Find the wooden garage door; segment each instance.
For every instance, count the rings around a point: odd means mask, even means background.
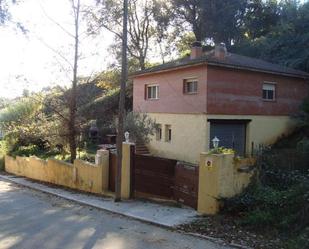
[[[231,121],[225,120],[221,122],[220,121],[212,122],[210,124],[210,148],[213,148],[212,140],[215,136],[216,137],[220,140],[219,145],[219,147],[231,148],[235,150],[237,154],[242,156],[245,155],[246,135],[246,123],[239,121]]]

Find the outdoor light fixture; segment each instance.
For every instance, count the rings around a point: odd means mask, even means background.
[[[212,140],[213,144],[213,146],[216,150],[218,148],[220,140],[215,136],[216,137]]]
[[[128,143],[129,143],[129,132],[127,132],[129,131],[125,132],[124,136],[125,134],[125,142]]]

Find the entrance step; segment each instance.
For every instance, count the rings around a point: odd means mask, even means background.
[[[139,155],[150,155],[149,149],[147,147],[144,143],[138,142],[137,142],[135,146],[135,153]]]

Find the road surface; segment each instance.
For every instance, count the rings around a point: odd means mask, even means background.
[[[185,249],[223,249],[228,248],[215,244],[212,242],[175,232],[159,227],[137,221],[86,206],[82,206],[66,200],[0,180],[0,248],[43,249],[54,248],[64,249],[68,248],[73,249],[83,248],[118,249],[152,249],[156,248]]]

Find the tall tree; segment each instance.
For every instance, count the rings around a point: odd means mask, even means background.
[[[247,5],[248,0],[206,0],[202,1],[198,0],[171,0],[173,7],[175,19],[178,19],[178,23],[184,22],[188,23],[195,36],[196,40],[200,41],[204,41],[208,39],[214,41],[215,43],[224,42],[229,45],[236,39],[238,38],[239,30],[241,26],[241,22]]]
[[[248,36],[244,36],[243,40],[232,47],[232,51],[242,54],[263,59],[271,62],[280,64],[309,72],[309,52],[308,48],[309,40],[309,2],[302,4],[298,4],[298,2],[293,0],[287,0],[281,2],[278,8],[277,19],[275,23],[266,30],[259,27],[255,28],[249,25],[253,24],[250,22],[246,29],[251,31]],[[265,2],[265,8],[268,8],[267,2]],[[261,17],[260,13],[256,18]]]
[[[17,4],[23,0],[0,0],[0,26],[2,26],[8,23],[12,23],[18,30],[24,33],[28,32],[21,22],[15,22],[12,17],[10,9],[11,9],[12,5]]]
[[[64,101],[67,107],[64,113],[57,108],[53,108],[53,110],[63,121],[66,137],[68,141],[70,150],[71,158],[72,163],[76,158],[77,143],[76,139],[79,132],[77,121],[77,99],[78,95],[77,90],[78,83],[81,81],[85,81],[85,79],[78,78],[78,66],[80,58],[80,53],[79,49],[81,40],[80,35],[81,31],[80,30],[82,19],[82,9],[83,7],[80,0],[68,0],[69,5],[70,3],[73,20],[73,29],[72,31],[68,29],[60,23],[59,23],[48,15],[42,7],[42,9],[47,18],[54,24],[62,31],[66,34],[73,40],[73,44],[72,57],[69,57],[59,50],[54,48],[50,45],[43,41],[44,40],[38,39],[57,56],[62,60],[57,60],[59,66],[69,77],[71,81],[71,87],[69,96]],[[64,62],[65,64],[61,63]]]
[[[10,18],[9,5],[11,3],[16,3],[16,0],[0,0],[0,25],[2,25],[6,23]]]
[[[80,8],[80,0],[71,0],[72,2],[72,7],[74,19],[74,26],[75,30],[74,37],[74,61],[73,66],[72,85],[70,101],[70,103],[69,107],[70,113],[68,125],[69,129],[69,141],[71,157],[71,163],[72,161],[73,163],[76,158],[76,151],[77,147],[76,138],[77,134],[76,125],[76,110],[77,112],[76,101],[77,94],[76,92],[78,80],[77,77],[78,70],[79,50],[79,42]]]
[[[243,34],[248,38],[252,39],[252,40],[268,34],[272,28],[276,26],[280,20],[280,12],[282,7],[277,0],[268,0],[264,1],[260,0],[254,0],[252,1],[248,1],[248,3],[244,17],[242,29]]]
[[[204,1],[194,0],[171,0],[173,6],[174,14],[174,18],[176,18],[178,22],[178,25],[185,23],[185,22],[189,24],[194,34],[197,41],[201,41],[204,40],[205,36],[205,31],[206,25],[204,25],[204,17],[206,14],[206,4]]]
[[[128,68],[127,61],[127,48],[128,26],[128,0],[123,0],[123,21],[122,44],[122,62],[121,79],[121,83],[119,103],[118,123],[117,146],[117,173],[116,177],[115,196],[115,201],[121,201],[121,185],[122,163],[122,149],[124,130],[124,123],[125,101],[125,92],[127,77],[127,72]]]
[[[159,23],[162,24],[163,20],[159,18],[161,8],[159,2],[161,1],[151,0],[131,0],[128,4],[128,55],[132,58],[138,61],[140,69],[145,69],[148,55],[150,50],[150,44],[157,36],[160,31],[161,37],[163,31],[158,29]],[[118,47],[122,40],[122,0],[97,0],[98,5],[97,9],[88,9],[90,30],[97,32],[100,27],[108,30],[116,36],[116,43]]]

